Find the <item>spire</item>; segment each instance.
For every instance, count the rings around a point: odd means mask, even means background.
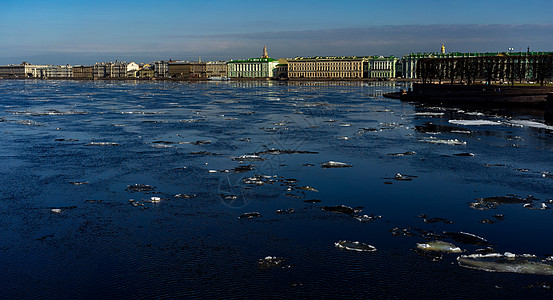
[[[266,46],[264,46],[263,51],[262,58],[268,58],[268,55]]]
[[[441,54],[445,54],[445,47],[444,43],[442,43],[441,50]]]

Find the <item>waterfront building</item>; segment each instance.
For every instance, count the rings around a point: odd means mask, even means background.
[[[403,57],[402,60],[402,77],[412,79],[417,78],[417,73],[416,69],[417,63],[420,59],[433,58],[441,59],[442,58],[459,58],[482,57],[489,57],[501,55],[510,56],[521,56],[544,55],[552,55],[553,52],[533,52],[529,51],[523,52],[488,52],[484,53],[480,52],[468,52],[464,53],[460,52],[456,52],[446,53],[444,43],[439,52],[427,53],[412,53]]]
[[[169,77],[174,78],[185,78],[189,76],[184,74],[190,74],[190,68],[189,63],[191,62],[185,61],[172,61],[168,63],[168,71]]]
[[[154,75],[156,77],[160,77],[164,78],[169,77],[169,61],[157,61],[153,63]]]
[[[312,57],[308,58],[300,57],[296,57],[296,58],[288,60],[288,76],[290,79],[307,78],[334,78],[339,79],[364,78],[364,65],[368,61],[368,57]]]
[[[371,57],[368,61],[368,78],[396,78],[396,65],[398,58],[392,56],[388,57],[378,56],[380,57]]]
[[[288,77],[288,61],[285,59],[279,59],[278,62],[278,64],[274,70],[274,74],[273,75],[274,79],[287,79]]]
[[[227,62],[218,61],[216,62],[173,62],[169,63],[169,76],[175,78],[191,78],[206,79],[214,77],[225,77],[227,74]]]
[[[44,67],[39,69],[40,71],[40,77],[51,78],[69,78],[73,77],[73,67],[69,65],[57,65],[55,66],[46,66]]]
[[[130,63],[126,65],[126,69],[127,73],[135,71],[137,71],[141,68],[140,67],[137,63],[133,62]]]
[[[129,71],[128,77],[146,78],[151,78],[155,77],[155,73],[154,68],[152,65],[148,64],[143,64],[145,65],[141,65],[139,70],[135,71]]]
[[[121,62],[115,61],[117,62],[108,62],[98,63],[94,65],[93,70],[93,76],[95,79],[100,78],[127,78],[127,73],[130,71],[134,71],[139,69],[139,65],[133,62],[131,63]]]
[[[266,47],[264,46],[262,56],[259,58],[252,58],[245,60],[232,60],[227,63],[228,73],[228,77],[235,78],[273,78],[279,61],[275,59],[269,57],[267,51]]]
[[[20,78],[33,77],[42,77],[41,69],[46,68],[46,65],[33,65],[26,62],[21,63],[23,64],[17,65],[12,65],[0,66],[0,77],[16,77]]]
[[[94,67],[92,66],[85,66],[80,65],[76,66],[73,66],[72,70],[73,72],[73,78],[90,79],[94,78],[93,75],[93,71]]]

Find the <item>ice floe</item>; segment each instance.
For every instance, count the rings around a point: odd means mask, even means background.
[[[405,151],[407,152],[399,153],[390,153],[387,155],[392,156],[401,156],[414,155],[417,153],[414,151]]]
[[[505,272],[526,274],[547,275],[553,275],[553,265],[546,260],[539,260],[533,255],[524,254],[522,255],[517,255],[507,252],[503,254],[497,253],[462,255],[457,258],[458,264],[463,267],[490,272]]]
[[[310,186],[304,186],[302,187],[296,187],[296,189],[308,191],[318,192],[318,190]]]
[[[533,121],[525,120],[512,120],[508,122],[510,123],[509,124],[516,126],[525,127],[536,128],[540,129],[553,130],[553,126],[548,125],[541,123]]]
[[[454,156],[467,157],[471,157],[476,155],[473,153],[467,152],[463,152],[465,153],[457,153],[453,154]]]
[[[484,198],[477,198],[476,201],[469,203],[469,207],[476,210],[483,210],[494,209],[503,204],[524,204],[524,205],[533,203],[536,199],[531,196],[524,198],[514,195],[509,195],[505,196],[495,196]]]
[[[86,145],[90,146],[118,146],[121,144],[114,142],[92,142]]]
[[[372,215],[368,215],[364,214],[366,215],[360,215],[354,216],[355,219],[361,222],[371,222],[377,219],[381,218],[381,216],[380,215],[376,215],[370,214]]]
[[[431,241],[423,243],[417,243],[417,248],[426,251],[434,251],[452,253],[458,253],[462,252],[461,248],[457,247],[454,245],[450,243],[438,240],[433,240],[435,241]]]
[[[339,249],[354,251],[365,252],[373,252],[377,251],[376,247],[357,241],[350,241],[342,240],[335,243],[335,247]]]
[[[232,157],[233,161],[263,161],[266,159],[258,155],[242,155],[238,157]]]
[[[455,145],[464,145],[468,144],[464,141],[461,141],[457,139],[446,139],[429,138],[425,139],[421,139],[420,141],[428,143],[436,144]]]
[[[273,148],[266,150],[255,153],[252,155],[261,155],[268,154],[272,155],[291,154],[318,154],[318,152],[308,151],[297,150],[283,149],[278,149]]]
[[[424,223],[438,223],[451,224],[455,222],[448,220],[444,218],[438,217],[429,218],[425,216],[423,218],[422,215],[418,217],[422,217]]]
[[[442,116],[446,113],[440,112],[418,112],[413,115],[418,116],[429,116],[434,117],[438,116]]]
[[[84,185],[90,183],[87,181],[83,181],[81,182],[77,181],[69,181],[68,183],[75,185]]]
[[[197,196],[194,194],[177,194],[173,197],[178,198],[183,198],[187,199],[194,198]]]
[[[485,120],[449,120],[448,122],[452,124],[459,125],[470,126],[474,126],[493,125],[501,125],[502,123],[497,121]]]
[[[275,213],[282,214],[290,214],[295,212],[295,209],[293,208],[289,208],[287,209],[280,209],[275,212]]]
[[[261,214],[258,212],[248,212],[250,213],[245,213],[239,216],[238,218],[241,219],[245,218],[248,219],[252,219],[261,217]]]
[[[143,184],[135,184],[133,185],[127,185],[126,191],[138,192],[150,192],[155,190],[156,188],[149,185]]]
[[[271,268],[289,268],[292,266],[286,264],[286,258],[273,256],[268,256],[266,257],[258,260],[258,267],[263,270]]]
[[[326,206],[322,207],[322,210],[331,212],[335,213],[339,213],[343,214],[352,215],[361,212],[361,210],[359,209],[352,208],[348,206],[342,205],[338,205],[340,206]]]
[[[322,164],[321,167],[324,168],[343,168],[352,167],[352,165],[346,163],[334,161],[329,161],[327,162]]]

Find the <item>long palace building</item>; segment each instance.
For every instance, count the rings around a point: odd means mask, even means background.
[[[384,57],[381,56],[377,57],[314,57],[306,58],[300,57],[288,60],[288,78],[293,79],[309,78],[316,79],[332,78],[341,79],[381,78],[389,78],[396,77],[396,64],[398,59],[394,57]]]

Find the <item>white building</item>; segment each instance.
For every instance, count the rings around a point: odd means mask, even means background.
[[[398,59],[394,57],[386,57],[380,56],[378,57],[373,57],[369,59],[369,64],[368,68],[369,74],[368,78],[392,78],[396,77],[396,64]]]
[[[138,70],[139,66],[135,63],[131,63],[129,64],[125,62],[121,62],[115,61],[117,62],[110,62],[96,63],[93,68],[93,78],[127,78],[128,66],[131,65],[131,70],[135,68]]]
[[[43,68],[40,69],[40,77],[55,78],[66,78],[73,77],[73,75],[72,66],[68,65],[58,65],[56,66],[47,66]]]
[[[228,77],[235,78],[273,78],[279,61],[268,56],[266,47],[263,48],[263,53],[261,58],[252,58],[245,60],[234,60],[227,62]]]

